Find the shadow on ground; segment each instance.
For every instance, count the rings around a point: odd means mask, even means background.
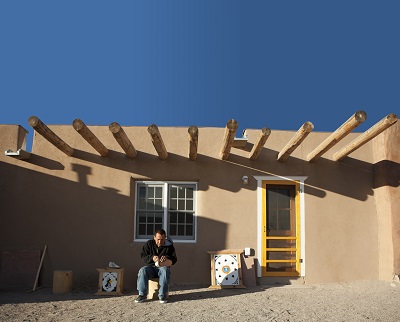
[[[70,293],[60,294],[53,294],[51,287],[44,287],[33,292],[29,291],[3,290],[0,291],[0,304],[38,303],[64,301],[72,301],[89,300],[107,298],[132,297],[132,303],[137,296],[137,291],[126,292],[122,295],[118,296],[112,295],[96,295],[94,290],[74,291]],[[224,298],[248,293],[263,292],[265,291],[265,286],[257,286],[249,288],[212,289],[205,286],[171,286],[170,291],[169,302],[190,301],[217,298]]]

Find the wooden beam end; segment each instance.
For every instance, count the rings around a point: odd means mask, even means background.
[[[314,128],[314,126],[312,122],[310,122],[308,121],[304,123],[303,126],[305,132],[311,132]]]
[[[226,125],[227,128],[231,131],[236,131],[238,127],[238,122],[236,120],[232,119],[228,121]]]
[[[38,125],[40,121],[38,117],[34,116],[30,116],[32,117],[29,117],[28,121],[31,126],[34,127]]]
[[[365,121],[367,117],[367,115],[365,111],[359,110],[361,111],[357,111],[354,116],[358,123],[361,123]]]
[[[74,120],[72,124],[74,129],[79,132],[79,131],[83,129],[85,125],[84,122],[80,119],[78,118]]]
[[[390,124],[393,124],[397,122],[398,118],[396,114],[390,113],[392,114],[389,114],[386,118]]]
[[[261,132],[263,136],[268,136],[272,133],[271,132],[270,128],[267,128],[265,127],[261,129]]]
[[[190,126],[188,129],[188,133],[189,133],[191,137],[197,136],[198,134],[198,127],[196,126]]]
[[[109,130],[114,134],[119,132],[121,130],[121,126],[116,122],[112,122],[109,126]]]
[[[156,134],[157,132],[158,134],[158,128],[156,124],[151,124],[148,128],[148,132],[152,135]]]

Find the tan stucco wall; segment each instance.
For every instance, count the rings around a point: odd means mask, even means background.
[[[388,280],[392,279],[394,275],[400,275],[400,190],[399,186],[400,182],[400,123],[398,122],[373,140],[374,156],[374,164],[375,175],[374,180],[375,202],[377,210],[378,227],[380,239],[378,244],[379,250],[379,279]]]
[[[143,243],[133,242],[135,180],[198,181],[197,214],[197,243],[175,243],[179,259],[172,271],[172,283],[210,283],[209,250],[254,248],[258,252],[257,183],[253,176],[275,175],[288,176],[307,176],[305,191],[305,253],[306,273],[304,280],[309,284],[324,282],[379,278],[383,260],[378,236],[382,229],[377,216],[377,202],[373,187],[373,169],[375,148],[370,142],[339,163],[332,161],[332,155],[360,134],[352,133],[314,163],[306,162],[306,156],[331,133],[312,132],[285,163],[276,162],[276,157],[296,131],[273,131],[257,161],[251,161],[246,157],[259,135],[259,130],[248,130],[249,140],[245,150],[232,148],[228,161],[219,160],[219,155],[225,128],[199,128],[199,158],[195,161],[188,160],[188,140],[187,127],[159,127],[170,157],[163,161],[157,156],[146,127],[123,127],[139,154],[134,161],[126,157],[107,126],[88,126],[110,151],[109,157],[102,157],[69,125],[47,125],[76,151],[73,157],[68,157],[35,132],[31,160],[23,161],[1,155],[0,202],[1,215],[8,223],[0,228],[0,250],[19,249],[42,249],[46,243],[48,248],[41,275],[44,282],[51,285],[53,269],[70,269],[74,271],[75,284],[97,279],[96,268],[104,268],[111,260],[126,268],[124,287],[129,290],[135,289],[136,273],[142,264],[139,255]],[[3,151],[15,147],[17,138],[9,133],[18,129],[0,125],[0,147]],[[249,184],[244,186],[241,179],[243,175],[249,176]]]

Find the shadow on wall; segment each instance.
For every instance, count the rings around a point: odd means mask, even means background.
[[[236,192],[242,189],[256,190],[257,187],[255,181],[251,176],[307,176],[308,178],[305,183],[307,194],[321,198],[325,197],[327,191],[359,200],[365,200],[374,193],[370,183],[375,169],[379,170],[380,166],[347,157],[338,163],[321,157],[318,161],[311,163],[291,156],[284,164],[275,160],[278,152],[264,148],[256,162],[232,153],[226,161],[199,154],[196,161],[192,161],[185,157],[170,153],[167,160],[162,160],[157,156],[139,151],[136,158],[132,160],[123,153],[109,150],[109,156],[105,158],[95,154],[76,149],[74,155],[71,159],[77,159],[131,173],[140,177],[156,180],[173,181],[179,180],[196,181],[202,180],[201,190],[208,190],[212,186],[229,191]],[[28,162],[49,169],[60,170],[65,167],[58,162],[32,154],[32,158]],[[382,161],[385,167],[391,167],[396,172],[399,165],[391,161]],[[85,180],[85,169],[75,168],[81,180]],[[392,186],[399,186],[398,180],[386,180],[385,184]],[[246,175],[250,178],[248,186],[242,184],[242,175]]]
[[[374,174],[375,172],[374,181],[374,185],[373,183],[374,188],[378,188],[383,186],[396,187],[400,187],[400,164],[388,160],[384,160],[374,164]]]
[[[94,188],[87,185],[66,180],[6,163],[0,162],[2,173],[0,180],[0,210],[6,224],[0,227],[0,239],[1,251],[8,250],[42,250],[44,245],[48,246],[41,273],[41,284],[51,285],[53,270],[62,270],[66,269],[74,271],[74,279],[83,280],[90,278],[94,281],[98,278],[96,268],[105,267],[112,257],[116,261],[128,256],[132,251],[130,245],[132,225],[129,197],[119,194],[113,190],[109,190]]]
[[[15,250],[42,250],[44,245],[48,245],[40,276],[40,285],[52,285],[53,270],[72,270],[74,274],[74,287],[79,287],[97,285],[98,275],[96,268],[105,268],[111,260],[125,268],[124,285],[127,290],[135,289],[137,272],[142,265],[140,254],[143,242],[133,242],[134,217],[131,198],[120,194],[114,189],[99,189],[87,185],[86,177],[90,174],[91,168],[75,165],[74,170],[78,172],[79,182],[74,182],[6,163],[0,161],[0,165],[3,174],[0,179],[0,208],[5,224],[0,227],[0,251]],[[173,271],[173,283],[208,283],[210,279],[210,260],[207,251],[225,249],[227,225],[215,220],[197,217],[197,243],[176,243],[179,260]],[[19,195],[21,202],[8,202],[17,199]],[[31,290],[33,282],[26,287]]]

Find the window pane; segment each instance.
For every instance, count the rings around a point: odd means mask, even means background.
[[[179,225],[178,228],[178,235],[183,236],[184,236],[184,230],[185,226],[181,225]]]
[[[144,235],[146,231],[146,225],[144,224],[139,224],[139,233],[138,231],[139,235]]]
[[[160,187],[156,187],[155,190],[156,188],[155,198],[162,198],[162,189],[164,188]]]
[[[186,228],[186,235],[189,236],[193,235],[193,226],[191,225],[187,225]]]
[[[193,223],[193,214],[189,213],[187,213],[186,216],[186,223]]]
[[[177,213],[173,212],[174,213],[170,213],[170,223],[177,223]]]
[[[152,225],[147,225],[146,228],[146,235],[152,235],[154,231],[154,226]]]
[[[155,218],[155,223],[161,224],[160,223],[162,224],[162,219],[163,221],[162,214],[157,214]]]
[[[139,202],[138,209],[146,209],[146,200],[144,199],[139,199]]]
[[[179,187],[178,190],[178,197],[181,198],[185,198],[185,188],[183,187]]]
[[[177,187],[175,186],[171,186],[170,191],[170,198],[177,198]]]
[[[155,210],[162,210],[162,199],[155,199]]]
[[[193,190],[195,190],[191,187],[187,187],[186,190],[186,198],[189,199],[193,199]]]
[[[147,198],[154,198],[154,187],[148,187],[148,194]]]
[[[178,216],[178,223],[185,223],[185,213],[179,213]]]
[[[172,199],[171,201],[170,199],[170,209],[173,210],[177,210],[177,203],[176,199]]]
[[[139,198],[141,199],[145,199],[146,197],[146,187],[142,186],[140,187],[139,188]]]
[[[193,207],[193,200],[187,200],[186,203],[186,210],[194,210]]]
[[[176,235],[176,225],[170,225],[169,232],[170,235]]]
[[[178,210],[185,210],[185,200],[178,200]]]

